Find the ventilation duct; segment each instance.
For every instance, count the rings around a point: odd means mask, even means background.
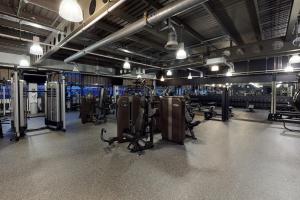
[[[178,0],[176,1],[171,3],[166,6],[155,13],[146,18],[144,17],[131,24],[128,25],[116,32],[108,36],[86,48],[69,57],[64,60],[65,63],[71,62],[83,56],[96,50],[101,47],[105,46],[120,40],[124,38],[137,33],[150,24],[155,25],[163,20],[173,16],[195,5],[204,3],[208,0]]]

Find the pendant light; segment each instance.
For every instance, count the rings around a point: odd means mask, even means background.
[[[188,79],[191,80],[192,78],[191,71],[188,76]]]
[[[20,67],[29,67],[30,65],[29,61],[27,59],[23,58],[20,60],[20,64],[19,62]]]
[[[218,65],[214,65],[212,66],[211,67],[211,71],[214,72],[219,71],[219,66]]]
[[[172,24],[170,20],[170,19],[167,20],[169,32],[168,35],[168,40],[166,45],[165,46],[166,49],[169,50],[176,50],[178,49],[178,45],[177,36],[176,30]]]
[[[127,58],[126,56],[125,61],[123,65],[123,68],[126,69],[130,69],[131,65],[130,64],[128,56]]]
[[[78,3],[77,0],[62,0],[60,4],[59,11],[59,15],[66,20],[72,22],[79,22],[83,21],[83,12],[81,7]]]
[[[180,40],[181,42],[179,43],[179,47],[176,53],[176,59],[182,60],[187,58],[187,53],[185,49],[184,42],[182,42],[182,37],[183,33],[182,28],[181,29]]]
[[[231,77],[232,75],[232,73],[229,69],[228,72],[226,74],[227,77]]]
[[[233,68],[229,68],[227,73],[226,74],[227,77],[231,77],[233,75],[234,69]]]
[[[177,51],[176,55],[176,59],[182,59],[180,60],[185,59],[187,58],[187,54],[184,47],[184,43],[182,41],[179,45],[179,49]]]
[[[78,71],[79,73],[79,70],[77,66],[74,66],[73,68],[73,72],[77,73]]]
[[[165,81],[164,76],[162,74],[160,81],[163,82]]]
[[[167,74],[165,75],[169,76],[172,76],[172,71],[171,70],[167,70]]]
[[[44,55],[43,54],[43,49],[40,45],[40,41],[39,37],[33,36],[33,43],[31,47],[30,48],[30,54],[40,56]]]
[[[289,64],[288,64],[284,70],[286,72],[293,72],[294,71],[294,67]]]
[[[289,60],[289,63],[292,64],[300,63],[300,56],[297,54],[293,55]]]

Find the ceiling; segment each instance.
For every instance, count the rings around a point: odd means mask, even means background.
[[[131,36],[123,38],[108,46],[103,47],[94,52],[97,54],[111,56],[118,59],[107,58],[97,55],[86,55],[75,62],[115,68],[122,68],[122,59],[127,57],[138,63],[143,63],[162,67],[197,61],[214,54],[214,52],[233,47],[246,45],[276,38],[284,38],[287,34],[288,30],[292,30],[292,18],[296,18],[299,13],[298,5],[292,0],[209,0],[205,3],[196,5],[179,13],[171,19],[177,31],[180,40],[184,42],[191,57],[185,61],[175,61],[175,53],[165,49],[168,31],[162,29],[166,26],[163,22],[154,26],[149,26]],[[46,41],[50,34],[56,31],[61,31],[58,26],[65,21],[58,14],[60,0],[11,0],[0,0],[0,34],[30,39],[34,36],[39,36],[42,41]],[[176,0],[128,0],[109,14],[69,41],[61,48],[54,51],[47,58],[62,60],[82,49],[106,37],[143,17],[145,13],[151,14],[175,1]],[[0,37],[0,51],[22,54],[28,54],[30,43],[5,37]],[[293,10],[298,10],[297,15],[293,14]],[[22,23],[17,20],[22,20],[29,23]],[[89,5],[89,1],[83,1]],[[38,27],[33,24],[42,25]]]

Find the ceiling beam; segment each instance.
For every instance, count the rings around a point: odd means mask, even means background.
[[[229,15],[227,14],[224,8],[223,3],[219,0],[214,0],[213,2],[211,1],[205,2],[207,3],[202,4],[203,6],[211,16],[215,18],[215,19],[222,28],[230,37],[237,45],[241,45],[245,43],[244,42],[239,32],[238,31]]]
[[[295,31],[295,26],[298,20],[298,18],[300,10],[300,1],[298,0],[294,0],[293,2],[288,24],[286,36],[285,40],[288,41],[292,41],[293,39],[293,38]]]
[[[167,52],[167,50],[165,49],[159,44],[152,41],[151,42],[148,40],[143,39],[137,36],[136,36],[133,35],[126,38],[127,39],[134,42],[141,44],[145,46],[150,47],[163,52]],[[102,30],[104,30],[110,33],[113,33],[119,30],[120,29],[116,27],[108,24],[104,22],[98,22],[96,25],[96,27]]]
[[[261,21],[260,23],[259,9],[257,0],[246,0],[247,6],[248,11],[250,15],[250,20],[254,30],[256,37],[257,41],[264,39],[262,30]]]

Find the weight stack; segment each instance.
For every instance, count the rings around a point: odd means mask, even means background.
[[[117,105],[117,134],[119,143],[124,141],[124,132],[130,129],[130,122],[134,125],[139,114],[139,110],[141,106],[141,101],[140,97],[134,96],[123,96],[118,98]]]

